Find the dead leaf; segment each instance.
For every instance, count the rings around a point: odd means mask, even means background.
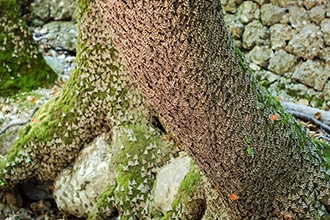
[[[53,87],[53,91],[49,94],[52,95],[54,95],[58,93],[58,91],[57,87]]]
[[[307,106],[309,105],[309,101],[306,99],[299,99],[297,103]]]
[[[38,119],[36,118],[31,118],[30,121],[34,123],[38,122]]]
[[[317,112],[312,116],[316,119],[319,120],[321,117],[321,112]]]
[[[28,100],[32,103],[33,103],[37,101],[37,98],[35,97],[33,97]]]

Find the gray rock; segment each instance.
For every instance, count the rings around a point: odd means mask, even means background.
[[[55,72],[58,74],[63,74],[64,72],[64,66],[56,57],[48,56],[44,56],[44,58],[47,63],[54,71]]]
[[[307,62],[303,62],[297,65],[292,76],[292,79],[296,81],[300,82],[308,86],[313,88],[318,91],[322,91],[327,81],[330,76],[330,69],[329,67],[325,67],[323,63],[321,62],[310,60],[305,61]]]
[[[177,158],[173,159],[170,163],[160,170],[157,176],[154,198],[154,207],[161,211],[164,214],[171,209],[171,205],[174,199],[174,197],[182,181],[190,169],[190,165],[191,159],[188,157],[183,157],[181,158]]]
[[[241,37],[243,33],[244,29],[244,25],[243,25],[238,17],[234,15],[230,14],[226,14],[224,17],[224,20],[226,24],[227,28],[230,32],[232,37],[237,40],[237,39],[241,39]]]
[[[255,2],[260,5],[262,5],[270,2],[268,1],[270,0],[252,0]]]
[[[305,8],[308,9],[308,10],[317,5],[323,5],[321,4],[325,5],[327,4],[327,0],[305,0],[304,3]]]
[[[31,14],[33,19],[43,20],[41,21],[47,22],[51,20],[76,20],[78,11],[77,10],[77,4],[75,0],[34,0],[32,4],[31,5]]]
[[[327,82],[324,87],[323,92],[322,90],[323,97],[327,97],[328,100],[330,100],[330,81],[327,81]]]
[[[269,83],[273,83],[280,79],[280,76],[273,73],[269,71],[263,70],[256,72],[258,80],[263,81],[263,80],[267,80]]]
[[[325,17],[326,13],[326,9],[325,5],[320,5],[316,6],[309,10],[308,13],[311,21],[312,21],[317,24],[319,24]]]
[[[314,24],[309,24],[302,27],[302,29],[298,32],[300,33],[295,34],[289,42],[287,47],[286,48],[287,51],[299,57],[301,57],[307,60],[308,59],[312,59],[317,56],[321,56],[321,52],[324,47],[323,33],[320,31],[320,27],[319,27]]]
[[[326,7],[328,8],[326,12],[326,17],[329,18],[330,18],[330,9],[329,11],[330,6]]]
[[[299,28],[310,23],[308,14],[306,10],[302,7],[290,7],[289,10],[289,20],[293,28]]]
[[[260,17],[260,9],[257,4],[251,1],[245,1],[239,6],[238,11],[240,15],[240,19],[243,24],[249,23],[251,21],[255,19],[259,19]]]
[[[283,48],[287,45],[287,41],[291,39],[292,37],[297,31],[290,26],[286,24],[274,24],[274,25],[270,27],[270,38],[272,49],[276,49]]]
[[[96,202],[109,184],[115,185],[115,171],[111,169],[110,165],[111,158],[114,153],[111,147],[107,142],[105,135],[102,135],[95,140],[92,144],[81,151],[71,170],[63,170],[54,183],[55,188],[54,189],[53,195],[57,205],[61,210],[79,217],[85,216],[90,211],[96,207]]]
[[[249,50],[250,50],[256,45],[260,45],[258,46],[264,45],[268,45],[270,44],[269,35],[269,30],[260,23],[259,21],[255,20],[246,25],[245,30],[243,34],[243,48]]]
[[[261,20],[263,25],[271,26],[272,25],[276,23],[287,23],[287,9],[274,5],[270,4],[266,4],[261,6]]]
[[[305,85],[299,83],[291,82],[292,83],[287,83],[285,86],[285,88],[286,92],[295,97],[304,97],[306,94],[306,92],[309,88]]]
[[[272,55],[273,53],[272,49],[271,49],[267,46],[255,46],[252,50],[245,55],[245,58],[246,56],[248,62],[251,62],[258,65],[259,66],[266,68],[268,65],[268,61]]]
[[[326,62],[326,63],[330,63],[330,47],[328,46],[326,47],[321,51],[320,58]]]
[[[236,13],[237,9],[237,6],[235,0],[221,0],[221,5],[224,11],[231,13]]]
[[[287,72],[290,72],[291,68],[292,70],[294,66],[297,60],[297,59],[294,55],[290,54],[285,51],[281,49],[281,50],[278,51],[270,58],[269,63],[268,69],[274,72],[279,75],[283,75]]]
[[[285,90],[285,84],[286,86],[289,82],[290,84],[290,80],[289,80],[285,78],[281,77],[281,78],[277,80],[273,83],[269,85],[268,90],[273,96],[278,97],[285,100],[289,100],[293,97],[291,96],[289,96]]]
[[[55,21],[47,24],[42,27],[48,29],[48,37],[47,35],[49,45],[54,48],[60,48],[64,50],[73,51],[77,50],[76,49],[76,43],[78,34],[77,29],[77,24],[74,22],[61,22]]]
[[[277,5],[281,7],[297,6],[301,7],[302,5],[303,7],[303,1],[301,0],[271,0],[271,2],[273,5]]]
[[[268,89],[271,93],[278,97],[285,100],[289,100],[296,99],[300,97],[305,97],[307,91],[311,94],[316,94],[310,91],[310,90],[307,86],[293,81],[289,78],[282,77],[274,83],[270,85]],[[314,91],[312,88],[311,90]]]
[[[323,34],[324,41],[327,46],[330,46],[330,19],[324,19],[321,23],[321,30]]]

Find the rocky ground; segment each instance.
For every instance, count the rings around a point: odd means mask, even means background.
[[[20,93],[13,97],[0,97],[0,156],[5,154],[17,137],[17,133],[20,127],[33,119],[33,113],[43,104],[59,92],[69,77],[71,72],[74,67],[75,52],[66,48],[61,47],[54,36],[57,36],[64,32],[56,33],[45,27],[41,28],[33,28],[33,36],[45,58],[47,62],[55,71],[59,75],[59,79],[53,87],[49,89],[43,88],[27,93]],[[23,208],[18,208],[13,206],[9,207],[0,203],[0,219],[13,220],[22,219],[79,219],[77,218],[66,214],[57,209],[56,205],[52,199],[51,194],[47,193],[43,195],[41,199],[27,198],[24,196],[24,192],[19,192],[22,197],[20,199],[18,193],[16,198],[8,198],[6,199],[18,201],[19,198]],[[39,186],[41,191],[50,192],[49,188],[50,184],[45,186]],[[74,29],[75,25],[71,24],[70,28]],[[31,187],[31,184],[24,187]]]
[[[39,47],[46,61],[55,71],[60,76],[53,88],[48,89],[44,88],[26,93],[20,93],[13,97],[0,97],[0,135],[4,133],[4,132],[12,134],[20,126],[27,123],[31,118],[31,114],[40,106],[47,101],[57,93],[58,93],[69,77],[74,65],[75,54],[74,50],[68,50],[57,45],[62,45],[54,42],[57,39],[53,36],[59,35],[63,30],[57,34],[54,32],[50,33],[47,27],[41,28],[33,28],[33,36]],[[0,153],[3,154],[13,141],[12,138],[7,138],[3,141],[3,137],[0,137],[1,145]]]

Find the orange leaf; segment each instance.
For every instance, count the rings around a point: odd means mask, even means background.
[[[272,115],[271,116],[270,114],[269,119],[272,121],[276,120],[280,117],[276,114]]]
[[[38,122],[38,119],[36,118],[31,118],[30,121],[34,123]]]
[[[238,199],[238,196],[234,194],[232,194],[228,197],[233,201],[234,201]]]
[[[34,103],[37,99],[38,98],[32,97],[29,101],[32,103]]]
[[[58,89],[55,87],[53,87],[53,92],[49,93],[52,95],[56,95],[54,94],[58,93]]]
[[[285,214],[284,217],[286,219],[293,219],[293,216],[289,214]]]

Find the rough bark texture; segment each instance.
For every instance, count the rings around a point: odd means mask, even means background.
[[[235,57],[235,50],[225,29],[221,12],[220,1],[205,1],[201,0],[191,1],[116,1],[105,0],[99,1],[102,8],[108,11],[108,23],[114,35],[114,40],[125,56],[130,72],[135,79],[163,123],[209,178],[220,195],[229,217],[233,219],[310,218],[330,217],[324,207],[319,201],[328,196],[329,180],[329,171],[320,165],[323,160],[317,153],[314,145],[307,137],[306,133],[291,116],[285,114],[279,103],[258,86],[256,81],[247,71],[237,51]]]
[[[81,12],[79,31],[78,52],[75,69],[65,87],[48,102],[41,106],[34,116],[35,121],[28,124],[21,129],[19,137],[14,143],[6,154],[0,157],[0,216],[5,216],[6,212],[3,205],[18,206],[22,204],[19,194],[16,190],[20,184],[33,179],[33,183],[45,185],[47,196],[52,197],[48,186],[54,183],[55,191],[62,191],[55,195],[58,207],[80,217],[88,215],[89,219],[107,218],[118,211],[121,219],[137,218],[142,219],[159,219],[163,216],[153,205],[153,188],[156,177],[155,172],[172,157],[177,156],[177,150],[172,140],[167,140],[166,134],[158,129],[151,121],[151,114],[146,106],[143,96],[123,65],[121,56],[113,46],[111,37],[107,31],[102,12],[94,1],[79,1]],[[78,183],[71,179],[74,168],[69,171],[70,164],[74,165],[75,159],[83,148],[89,145],[92,140],[104,132],[111,141],[111,147],[115,152],[108,165],[114,170],[113,179],[105,183],[110,185],[104,192],[87,191],[85,195],[80,186],[85,185],[87,189],[94,180]],[[179,200],[180,207],[172,214],[176,217],[183,207],[186,213],[195,215],[194,210],[200,202],[193,207],[189,203],[197,203],[192,195],[182,192],[184,199]],[[96,204],[86,199],[86,195],[103,194]],[[71,195],[68,191],[74,191]],[[71,205],[74,200],[75,206]],[[8,189],[13,191],[7,193]]]

